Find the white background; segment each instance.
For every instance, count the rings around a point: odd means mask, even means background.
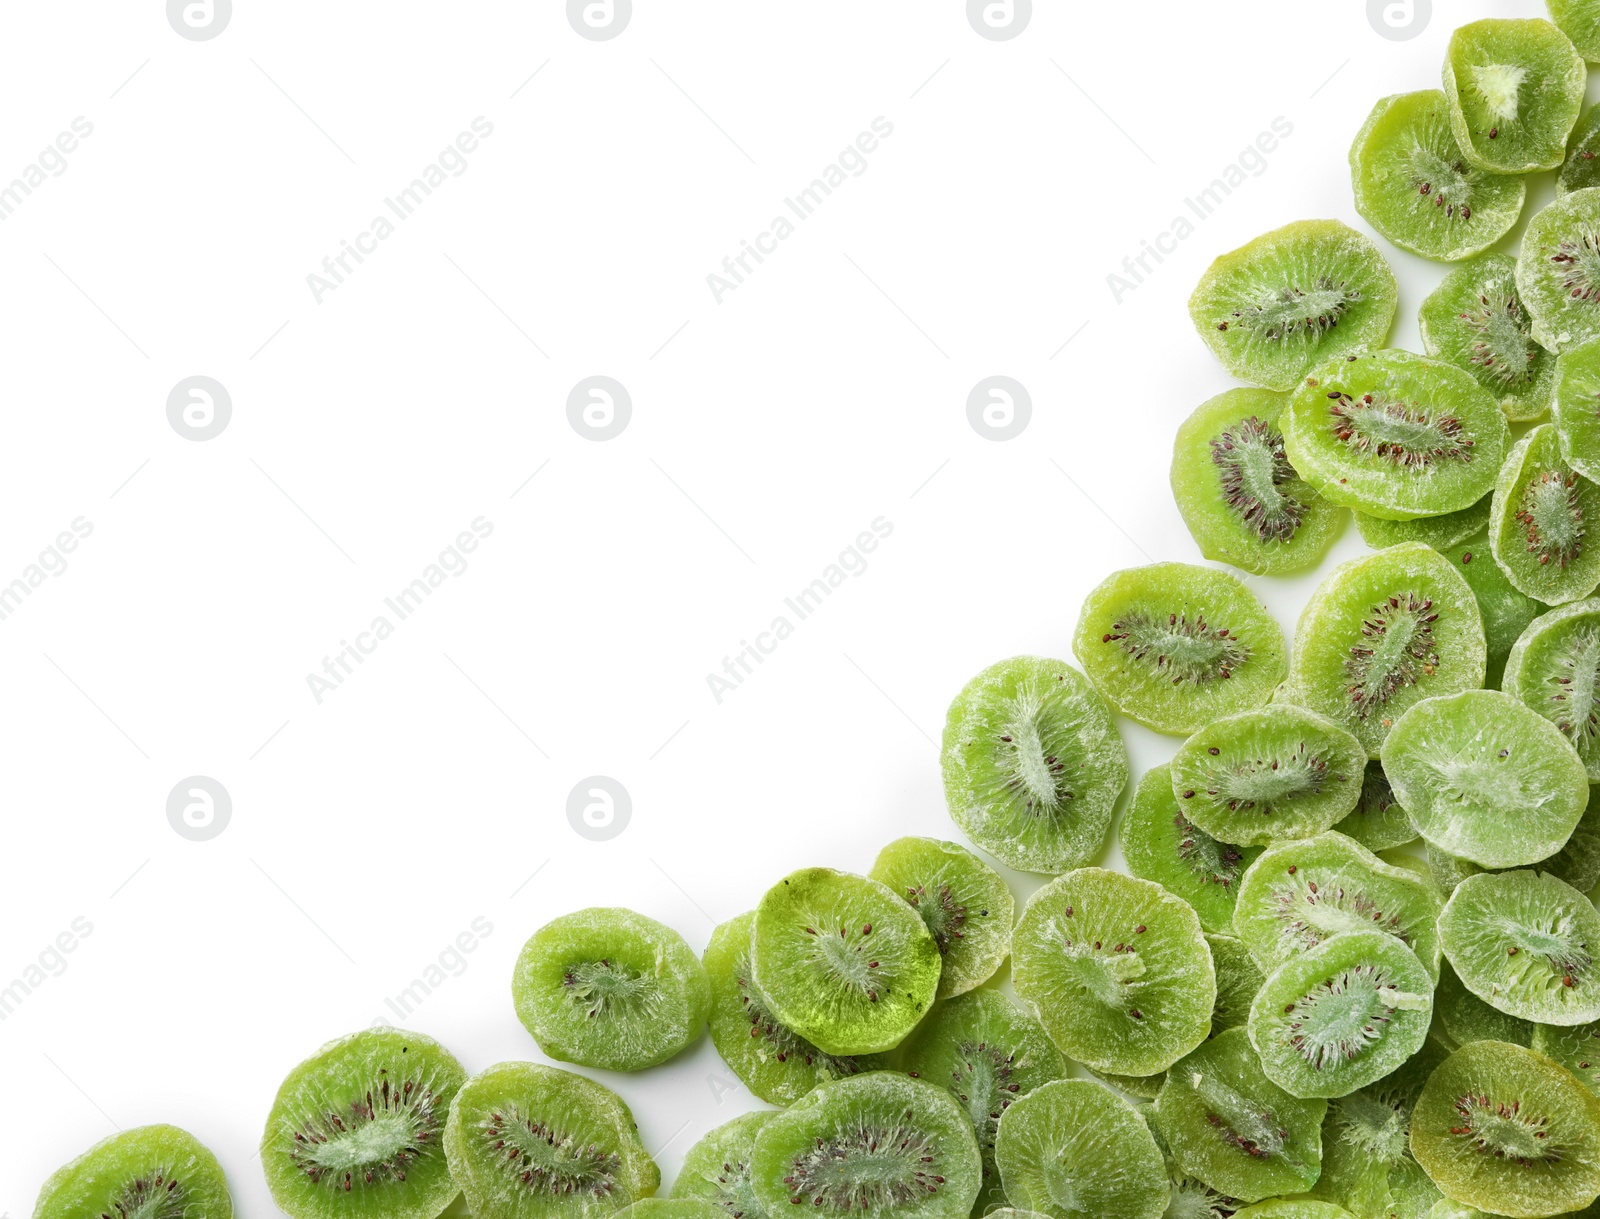
[[[1542,16],[1535,0],[1443,4],[1414,41],[1380,38],[1360,5],[1044,4],[1013,41],[980,39],[956,0],[763,4],[643,0],[615,41],[582,40],[553,0],[447,5],[243,1],[215,41],[180,39],[155,1],[6,5],[0,26],[0,184],[82,115],[95,131],[0,227],[8,407],[0,465],[0,585],[16,577],[79,515],[94,532],[0,627],[7,802],[0,902],[0,985],[20,975],[80,915],[94,932],[0,1024],[0,1214],[26,1215],[46,1173],[118,1127],[170,1121],[197,1133],[223,1160],[242,1214],[273,1214],[254,1148],[281,1076],[327,1039],[368,1024],[480,915],[494,930],[411,1018],[474,1069],[537,1053],[509,1001],[511,966],[525,937],[552,916],[589,904],[627,904],[676,926],[696,948],[784,872],[809,863],[866,871],[880,845],[904,833],[957,837],[944,809],[935,744],[950,697],[982,666],[1020,651],[1065,657],[1081,598],[1114,568],[1197,555],[1165,488],[1170,437],[1185,413],[1230,383],[1192,332],[1184,301],[1210,258],[1288,220],[1333,215],[1355,224],[1345,158],[1350,139],[1379,95],[1434,86],[1450,28],[1483,15]],[[754,1104],[705,1042],[664,1069],[605,1080],[626,1096],[668,1180],[696,1137]],[[744,285],[717,304],[705,279],[880,115],[895,133]],[[305,680],[480,515],[495,527],[469,562],[320,706]],[[720,706],[705,680],[880,515],[894,527],[870,561]],[[317,303],[305,281],[479,115],[495,133],[343,286]],[[1120,305],[1105,280],[1281,115],[1294,134]],[[196,444],[168,426],[167,391],[196,373],[229,387],[234,417],[221,436]],[[620,838],[591,843],[567,824],[567,792],[594,773],[626,785],[634,817]],[[568,389],[598,373],[629,388],[634,416],[620,438],[595,444],[567,423]],[[1029,387],[1034,416],[1022,436],[997,444],[967,423],[967,391],[996,373]],[[167,792],[195,773],[227,786],[234,817],[213,841],[186,841],[167,822]],[[1415,308],[1442,270],[1384,245],[1403,285],[1396,344],[1416,347]],[[1316,580],[1250,581],[1288,628]],[[1123,725],[1138,771],[1176,745]]]

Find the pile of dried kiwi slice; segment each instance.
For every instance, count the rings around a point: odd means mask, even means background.
[[[1112,572],[1081,604],[1068,660],[1013,655],[974,675],[950,702],[939,759],[949,814],[969,843],[899,837],[858,874],[806,860],[713,930],[700,956],[675,930],[632,910],[599,907],[556,917],[532,933],[515,964],[510,1008],[548,1062],[505,1061],[474,1074],[426,1035],[377,1026],[329,1044],[289,1072],[267,1118],[258,1154],[275,1204],[295,1219],[772,1219],[804,1212],[833,1219],[1451,1219],[1600,1214],[1600,803],[1600,464],[1600,106],[1579,118],[1589,60],[1600,60],[1600,0],[1550,0],[1551,20],[1479,20],[1454,33],[1438,85],[1379,99],[1349,149],[1354,210],[1384,242],[1453,267],[1419,308],[1422,354],[1385,347],[1399,297],[1381,242],[1333,218],[1289,223],[1215,259],[1188,302],[1199,337],[1240,384],[1193,408],[1173,443],[1170,488],[1201,557]],[[96,1144],[43,1183],[34,1219],[232,1219],[230,1192],[218,1159],[183,1129],[148,1125]],[[700,1051],[709,1045],[758,1102],[694,1141],[669,1192],[623,1097],[627,1075]],[[1322,566],[1353,513],[1368,549],[1325,571],[1288,639],[1250,579],[1305,575]],[[1120,717],[1173,739],[1165,761],[1134,775]],[[1526,218],[1519,251],[1503,243]]]

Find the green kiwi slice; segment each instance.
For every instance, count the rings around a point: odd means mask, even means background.
[[[1600,516],[1600,487],[1572,469],[1562,456],[1555,424],[1537,425],[1513,447],[1498,476],[1488,535],[1493,555],[1512,585],[1528,596],[1552,606],[1588,597],[1600,582],[1600,547],[1588,535]]]
[[[1487,535],[1480,533],[1462,544],[1444,548],[1443,552],[1472,589],[1485,634],[1486,654],[1485,686],[1503,688],[1505,664],[1516,641],[1531,622],[1545,612],[1547,607],[1515,587],[1494,559]]]
[[[1017,1097],[1067,1075],[1066,1063],[1040,1023],[998,991],[978,990],[939,1003],[900,1048],[899,1064],[909,1075],[943,1087],[967,1113],[975,1131],[983,1163],[983,1187],[978,1208],[1006,1201],[995,1160],[995,1137],[1002,1117]]]
[[[1532,1043],[1535,1027],[1531,1022],[1517,1018],[1490,1006],[1466,988],[1447,959],[1443,963],[1439,981],[1435,991],[1435,1023],[1453,1047],[1477,1041],[1500,1041],[1528,1047]]]
[[[1108,833],[1115,805],[1128,779],[1126,751],[1104,700],[1082,673],[1060,661],[1022,655],[988,667],[967,684],[949,707],[942,741],[941,760],[947,803],[953,819],[976,845],[1021,871],[1057,873],[1086,863],[1096,854]]]
[[[1349,158],[1356,210],[1382,235],[1399,247],[1433,260],[1457,261],[1494,245],[1515,223],[1523,207],[1526,186],[1522,178],[1487,172],[1469,163],[1452,132],[1448,99],[1436,89],[1383,97],[1376,104],[1350,147]]]
[[[1554,389],[1553,417],[1562,457],[1573,470],[1592,482],[1600,475],[1600,336],[1571,347],[1556,359],[1556,381]]]
[[[894,1072],[878,1071],[821,1085],[786,1110],[773,1115],[757,1135],[752,1165],[756,1199],[769,1215],[795,1213],[793,1207],[804,1205],[807,1213],[828,1217],[851,1214],[876,1219],[966,1219],[980,1191],[982,1163],[971,1122],[953,1098],[941,1087]]]
[[[774,1115],[773,1111],[757,1111],[744,1114],[710,1131],[689,1149],[671,1191],[672,1199],[689,1198],[712,1203],[724,1211],[724,1219],[772,1219],[756,1197],[752,1165],[757,1135]]]
[[[1557,198],[1577,190],[1600,186],[1600,104],[1586,110],[1573,129],[1568,141],[1565,159],[1558,173],[1556,185]],[[1600,32],[1600,23],[1595,29]]]
[[[371,1028],[331,1042],[291,1071],[277,1092],[259,1148],[263,1170],[276,1206],[294,1219],[435,1219],[460,1192],[447,1164],[443,1135],[451,1104],[467,1076],[460,1063],[441,1044],[423,1035],[389,1028]]]
[[[918,913],[935,940],[943,960],[936,998],[944,999],[963,994],[991,978],[1009,955],[1016,904],[1008,884],[995,870],[960,845],[931,838],[904,837],[883,847],[868,875],[900,894]]]
[[[1519,296],[1532,318],[1532,336],[1543,348],[1558,355],[1600,334],[1600,187],[1572,191],[1533,214],[1525,230],[1518,257],[1516,277]]]
[[[1531,1048],[1553,1060],[1570,1072],[1592,1092],[1600,1096],[1600,1021],[1573,1026],[1559,1026],[1539,1024],[1532,1026]]]
[[[455,1095],[442,1141],[451,1174],[464,1193],[467,1206],[477,1219],[547,1219],[554,1216],[597,1219],[654,1194],[660,1183],[659,1170],[642,1145],[629,1106],[611,1090],[579,1074],[527,1061],[496,1064],[467,1081]]]
[[[1222,716],[1265,704],[1287,674],[1287,657],[1282,632],[1265,607],[1240,581],[1225,572],[1181,563],[1162,563],[1116,572],[1090,593],[1082,608],[1074,638],[1074,652],[1093,685],[1115,709],[1157,732],[1186,736]]]
[[[1205,938],[1211,951],[1217,984],[1217,996],[1212,1015],[1212,1035],[1246,1025],[1253,1002],[1265,979],[1264,975],[1246,945],[1235,936],[1206,933]]]
[[[1315,712],[1287,704],[1238,713],[1218,720],[1191,736],[1174,756],[1170,773],[1174,792],[1185,815],[1201,829],[1221,841],[1251,846],[1314,835],[1330,828],[1353,810],[1359,800],[1367,758],[1363,744],[1352,734]]]
[[[1531,622],[1511,648],[1502,681],[1502,690],[1553,724],[1581,760],[1591,781],[1600,780],[1600,598],[1573,602],[1547,612]]]
[[[1454,512],[1402,521],[1395,521],[1358,512],[1353,513],[1360,536],[1371,549],[1378,550],[1409,542],[1420,542],[1438,550],[1443,551],[1483,532],[1488,522],[1492,497],[1491,491],[1470,507]]]
[[[896,1047],[933,1004],[942,966],[938,946],[921,917],[888,886],[870,879],[826,868],[808,868],[795,872],[767,891],[757,909],[751,931],[751,982],[776,1020],[831,1055],[846,1056],[876,1053]]]
[[[1207,931],[1231,932],[1238,881],[1258,851],[1217,840],[1187,818],[1175,793],[1169,766],[1160,764],[1142,776],[1121,825],[1120,836],[1124,857],[1131,875],[1160,884],[1192,906]]]
[[[152,1125],[122,1131],[98,1143],[53,1173],[40,1188],[33,1219],[98,1219],[103,1216],[119,1219],[231,1219],[234,1210],[223,1171],[215,1156],[188,1132],[170,1125]]]
[[[1449,102],[1451,129],[1466,158],[1481,169],[1500,174],[1521,174],[1536,170],[1558,168],[1564,157],[1566,140],[1578,118],[1587,84],[1587,67],[1569,40],[1557,27],[1541,19],[1485,19],[1456,28],[1448,44],[1443,71],[1443,88]]]
[[[1160,1129],[1183,1172],[1232,1197],[1251,1203],[1278,1194],[1310,1190],[1320,1175],[1322,1148],[1321,1129],[1328,1101],[1295,1098],[1268,1079],[1244,1029],[1236,1027],[1199,1046],[1170,1069],[1155,1106]]]
[[[1330,831],[1309,839],[1271,846],[1250,866],[1242,880],[1234,916],[1234,929],[1265,973],[1342,933],[1370,930],[1383,931],[1411,949],[1432,976],[1437,976],[1441,950],[1436,926],[1442,900],[1431,884],[1414,872],[1384,863],[1377,856],[1344,835]]]
[[[1354,840],[1375,854],[1416,840],[1418,834],[1403,806],[1394,796],[1392,788],[1379,762],[1368,761],[1365,766],[1360,794],[1355,808],[1332,828]]]
[[[1509,442],[1509,427],[1496,399],[1468,373],[1452,365],[1392,348],[1342,357],[1314,366],[1294,393],[1283,421],[1285,448],[1294,467],[1327,499],[1375,516],[1403,520],[1467,509],[1492,490]]]
[[[1600,1193],[1600,1100],[1553,1061],[1528,1049],[1502,1042],[1480,1041],[1462,1046],[1430,1075],[1411,1117],[1411,1145],[1414,1156],[1447,1198],[1500,1215],[1532,1219],[1588,1206]]]
[[[1281,964],[1263,983],[1251,1007],[1247,1031],[1268,1077],[1295,1097],[1341,1097],[1383,1078],[1406,1062],[1426,1041],[1432,1017],[1433,979],[1410,949],[1393,937],[1375,930],[1343,933]]]
[[[999,1124],[995,1153],[1007,1197],[1012,1203],[1057,1219],[1092,1215],[1103,1219],[1162,1219],[1171,1196],[1165,1160],[1145,1121],[1131,1105],[1100,1084],[1082,1080],[1059,1080],[1045,1084],[1014,1101]]]
[[[709,983],[700,960],[675,931],[648,917],[623,908],[589,908],[551,920],[527,941],[516,964],[512,992],[518,1017],[546,1055],[562,1061],[620,1071],[639,1070],[669,1060],[697,1039],[706,1023],[709,1006]]]
[[[1536,1023],[1569,1026],[1600,1020],[1600,971],[1594,957],[1600,950],[1600,914],[1582,893],[1547,873],[1522,870],[1503,873],[1482,873],[1460,882],[1443,909],[1439,924],[1444,950],[1463,985],[1490,1006],[1515,1017]]]
[[[1095,867],[1065,874],[1039,889],[1029,900],[1014,935],[1012,983],[1018,996],[1035,1011],[1054,1043],[1070,1057],[1095,1070],[1138,1076],[1156,1075],[1206,1038],[1217,993],[1214,968],[1198,917],[1186,902],[1153,883]]]
[[[1499,404],[1508,421],[1528,421],[1540,418],[1549,408],[1555,388],[1556,360],[1533,340],[1530,319],[1516,291],[1516,258],[1507,254],[1483,254],[1453,269],[1420,306],[1418,315],[1425,353],[1468,372]]]
[[[1214,260],[1189,299],[1189,314],[1202,339],[1229,372],[1245,382],[1284,392],[1294,387],[1312,365],[1347,351],[1381,345],[1388,334],[1396,309],[1398,290],[1394,276],[1374,242],[1337,220],[1304,220],[1269,232]]]
[[[1422,837],[1438,848],[1487,868],[1519,867],[1538,862],[1561,849],[1579,821],[1589,799],[1585,767],[1556,726],[1512,696],[1497,691],[1477,690],[1429,699],[1412,707],[1396,724],[1383,746],[1382,765]]]
[[[1175,501],[1193,538],[1206,558],[1226,562],[1254,574],[1284,574],[1314,568],[1344,527],[1345,513],[1323,499],[1295,471],[1285,453],[1279,418],[1288,401],[1287,395],[1259,389],[1240,388],[1224,392],[1200,405],[1177,430],[1170,476]]]
[[[1471,589],[1447,557],[1420,543],[1409,543],[1341,564],[1318,586],[1302,613],[1297,626],[1285,701],[1310,708],[1353,732],[1375,759],[1394,722],[1406,709],[1427,697],[1480,687],[1486,662],[1482,621]]]

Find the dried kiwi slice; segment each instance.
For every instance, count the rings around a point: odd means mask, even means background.
[[[1238,883],[1243,873],[1259,851],[1221,842],[1197,827],[1185,815],[1175,794],[1168,765],[1151,768],[1140,780],[1119,831],[1125,860],[1131,875],[1160,884],[1191,904],[1207,931],[1231,932]]]
[[[1600,336],[1573,346],[1555,360],[1556,380],[1554,391],[1553,417],[1562,457],[1572,469],[1593,482],[1600,474]]]
[[[1464,510],[1490,492],[1510,441],[1507,421],[1496,400],[1470,374],[1449,364],[1393,348],[1339,358],[1313,367],[1293,395],[1282,423],[1286,450],[1297,471],[1327,499],[1376,516],[1402,520]]]
[[[1563,459],[1555,426],[1546,423],[1534,428],[1513,447],[1498,477],[1491,514],[1489,537],[1493,555],[1512,585],[1525,594],[1549,605],[1561,604],[1589,596],[1600,582],[1600,546],[1588,535],[1600,516],[1600,487],[1575,471]]]
[[[1518,292],[1532,319],[1532,337],[1548,351],[1559,354],[1600,334],[1600,187],[1569,192],[1534,214],[1524,231],[1516,272]]]
[[[1486,652],[1485,686],[1503,689],[1505,664],[1518,638],[1533,620],[1546,612],[1546,606],[1516,588],[1493,557],[1487,534],[1480,534],[1462,544],[1447,548],[1443,552],[1471,588],[1479,610],[1485,636]]]
[[[1487,172],[1468,163],[1451,129],[1449,103],[1438,89],[1389,96],[1378,101],[1351,146],[1349,159],[1357,211],[1381,234],[1399,247],[1428,258],[1454,262],[1490,247],[1514,225],[1522,209],[1526,188],[1523,178]]]
[[[1447,959],[1443,962],[1439,981],[1435,991],[1435,1025],[1454,1047],[1477,1041],[1500,1041],[1526,1046],[1532,1043],[1535,1027],[1531,1022],[1517,1018],[1490,1006],[1466,988]]]
[[[1570,1072],[1592,1092],[1600,1096],[1600,1021],[1566,1027],[1540,1024],[1533,1026],[1531,1048],[1553,1060]]]
[[[1180,563],[1161,563],[1117,572],[1092,591],[1084,603],[1074,637],[1074,652],[1092,683],[1115,709],[1158,732],[1186,736],[1223,715],[1265,704],[1286,675],[1287,658],[1281,629],[1258,599],[1236,578],[1224,572]]]
[[[1600,1020],[1600,970],[1594,956],[1600,952],[1600,914],[1582,893],[1547,873],[1522,870],[1498,874],[1482,873],[1461,881],[1442,910],[1439,927],[1444,949],[1461,982],[1485,1003],[1512,1016],[1537,1023],[1570,1026]]]
[[[1573,129],[1568,141],[1565,159],[1557,177],[1556,188],[1557,198],[1577,190],[1600,186],[1600,104],[1586,110]],[[1596,31],[1600,33],[1600,23],[1596,23]]]
[[[1185,815],[1213,838],[1246,846],[1307,837],[1328,829],[1351,811],[1359,800],[1366,759],[1366,750],[1356,736],[1314,712],[1290,705],[1276,705],[1223,717],[1195,734],[1179,749],[1170,766],[1173,790]]]
[[[773,1219],[756,1198],[752,1166],[756,1137],[774,1115],[773,1111],[757,1111],[744,1114],[710,1131],[689,1149],[670,1193],[673,1199],[697,1199],[714,1204],[724,1212],[724,1219]]]
[[[1273,230],[1216,259],[1201,278],[1189,301],[1190,315],[1199,334],[1228,371],[1243,381],[1281,391],[1293,388],[1312,365],[1350,350],[1382,345],[1393,321],[1398,293],[1395,278],[1374,243],[1337,220],[1305,220]]]
[[[660,1181],[659,1170],[642,1145],[629,1106],[610,1089],[576,1073],[529,1062],[503,1062],[469,1079],[456,1095],[442,1139],[452,1176],[462,1190],[472,1215],[481,1219],[590,1219],[609,1214],[655,1193]]]
[[[1442,551],[1481,533],[1487,527],[1492,499],[1492,491],[1470,507],[1454,512],[1402,521],[1389,520],[1359,512],[1353,513],[1360,536],[1371,549],[1378,550],[1409,542],[1419,542]]]
[[[1182,1171],[1218,1191],[1244,1201],[1257,1201],[1275,1194],[1300,1192],[1311,1188],[1319,1177],[1322,1151],[1321,1128],[1328,1104],[1324,1099],[1296,1099],[1267,1078],[1245,1030],[1237,1027],[1210,1040],[1172,1066],[1156,1102],[1156,1115],[1163,1135]]]
[[[1007,882],[988,865],[960,845],[931,838],[905,837],[884,846],[868,875],[901,895],[920,915],[939,948],[943,963],[936,997],[942,999],[962,994],[991,978],[1009,955],[1016,903]]]
[[[1007,1197],[1012,1203],[1058,1219],[1089,1215],[1102,1219],[1163,1219],[1170,1196],[1165,1160],[1144,1119],[1130,1104],[1102,1085],[1082,1080],[1063,1080],[1047,1083],[1014,1102],[1000,1122],[995,1152]]]
[[[1549,409],[1554,391],[1557,360],[1533,340],[1530,319],[1516,291],[1516,258],[1506,254],[1483,254],[1452,270],[1423,302],[1418,314],[1425,354],[1464,370],[1497,400],[1508,421],[1528,421],[1540,418]]]
[[[719,1055],[745,1086],[762,1100],[778,1105],[789,1105],[822,1083],[886,1066],[877,1055],[843,1056],[829,1055],[779,1021],[751,982],[750,949],[754,912],[745,913],[715,928],[703,957],[712,993],[709,1018],[711,1038]]]
[[[1286,700],[1312,709],[1350,730],[1366,747],[1370,757],[1376,757],[1393,724],[1405,710],[1426,697],[1480,687],[1485,671],[1485,648],[1482,623],[1471,588],[1447,558],[1421,543],[1410,543],[1339,565],[1316,589],[1297,624]]]
[[[153,1125],[122,1131],[100,1142],[53,1173],[42,1185],[34,1211],[35,1219],[198,1219],[232,1219],[233,1206],[223,1171],[215,1156],[188,1132],[170,1125]],[[328,1210],[315,1213],[332,1215],[336,1209],[330,1196]]]
[[[1406,1062],[1426,1041],[1432,1017],[1433,979],[1409,947],[1381,931],[1363,930],[1337,935],[1305,953],[1286,960],[1264,981],[1251,1007],[1247,1031],[1268,1077],[1294,1096],[1339,1098],[1383,1078]]]
[[[1553,723],[1581,760],[1591,781],[1600,780],[1600,598],[1573,602],[1543,614],[1529,624],[1510,650],[1502,683],[1502,690]]]
[[[1176,504],[1204,557],[1228,563],[1254,574],[1287,574],[1316,566],[1345,525],[1345,513],[1323,499],[1295,471],[1285,454],[1279,418],[1288,401],[1287,395],[1266,390],[1241,388],[1227,391],[1201,404],[1177,430],[1170,476]]]
[[[1383,768],[1421,835],[1438,848],[1487,868],[1518,867],[1538,862],[1561,849],[1587,806],[1588,788],[1584,765],[1555,726],[1512,696],[1496,691],[1478,690],[1426,700],[1414,706],[1397,722],[1383,746]]]
[[[1432,976],[1437,976],[1441,954],[1436,925],[1442,899],[1426,879],[1407,869],[1391,866],[1352,840],[1331,830],[1314,838],[1271,846],[1249,867],[1241,883],[1234,918],[1236,932],[1265,972],[1341,933],[1373,929],[1388,933],[1412,950]]]
[[[1567,138],[1579,115],[1587,82],[1587,68],[1568,38],[1553,24],[1539,19],[1485,19],[1457,28],[1448,43],[1443,72],[1443,88],[1449,102],[1452,131],[1466,158],[1479,167],[1497,174],[1520,174],[1561,165]]]
[[[757,909],[751,932],[751,981],[776,1019],[829,1054],[844,1056],[876,1053],[896,1047],[933,1004],[942,963],[936,942],[919,915],[892,890],[877,881],[825,868],[808,868],[793,873],[766,892]]]
[[[546,1054],[561,1061],[620,1071],[638,1070],[667,1061],[699,1037],[709,1010],[709,984],[701,961],[674,930],[645,916],[624,908],[589,908],[553,919],[530,938],[520,953],[513,980],[513,995],[518,1017]]]
[[[446,1161],[443,1135],[451,1104],[467,1077],[460,1063],[440,1044],[424,1035],[376,1027],[333,1041],[291,1071],[279,1089],[259,1147],[263,1170],[276,1206],[295,1219],[435,1219],[460,1192]]]
[[[1588,1206],[1600,1195],[1600,1100],[1554,1062],[1528,1049],[1500,1042],[1481,1041],[1462,1046],[1429,1077],[1411,1117],[1412,1153],[1447,1198],[1501,1215],[1533,1219]]]
[[[802,1204],[808,1213],[826,1217],[856,1215],[869,1219],[966,1219],[980,1191],[981,1160],[970,1120],[943,1088],[893,1072],[880,1071],[827,1083],[771,1118],[758,1134],[751,1166],[757,1200],[769,1215],[788,1214]]]
[[[1216,994],[1214,967],[1198,918],[1187,904],[1156,884],[1098,868],[1084,868],[1058,878],[1038,890],[1028,902],[1014,935],[1013,984],[1018,996],[1035,1011],[1053,1041],[1064,1053],[1094,1070],[1147,1077],[1163,1070],[1206,1038]]]
[[[1021,871],[1057,873],[1087,863],[1101,847],[1128,776],[1126,752],[1105,702],[1081,673],[1061,661],[1025,656],[993,664],[970,681],[950,705],[943,736],[941,758],[947,802],[953,819],[976,845]]]
[[[1067,1065],[1039,1022],[998,991],[979,990],[939,1003],[900,1048],[899,1064],[910,1075],[942,1087],[956,1100],[972,1121],[983,1162],[983,1188],[978,1207],[1006,1201],[995,1160],[995,1139],[1000,1120],[1015,1099],[1067,1074]]]
[[[1392,788],[1379,762],[1368,761],[1365,767],[1360,795],[1355,809],[1332,828],[1354,840],[1368,850],[1377,853],[1414,841],[1419,836],[1404,808],[1394,796]]]
[[[1205,939],[1211,951],[1217,986],[1217,997],[1212,1016],[1212,1035],[1247,1024],[1251,1006],[1265,979],[1264,975],[1243,942],[1234,936],[1207,933]]]

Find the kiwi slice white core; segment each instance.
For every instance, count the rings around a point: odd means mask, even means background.
[[[1494,119],[1502,123],[1509,123],[1515,120],[1519,111],[1519,93],[1527,75],[1527,68],[1520,65],[1491,63],[1472,66],[1470,70],[1473,87]],[[1498,130],[1490,130],[1489,139],[1497,138]]]
[[[385,1071],[378,1086],[342,1108],[306,1115],[293,1124],[295,1145],[290,1157],[314,1184],[325,1184],[336,1190],[349,1190],[358,1175],[368,1184],[384,1181],[404,1182],[408,1167],[430,1145],[438,1146],[445,1114],[438,1110],[438,1096],[421,1080],[391,1081]]]
[[[1525,1109],[1517,1102],[1507,1104],[1478,1094],[1457,1097],[1453,1105],[1463,1125],[1452,1133],[1463,1135],[1478,1152],[1527,1167],[1539,1163],[1558,1163],[1563,1157],[1563,1149],[1548,1138],[1549,1117],[1531,1108]]]
[[[1400,1162],[1406,1154],[1409,1146],[1408,1114],[1402,1104],[1360,1090],[1336,1101],[1340,1137],[1367,1156],[1391,1164]]]
[[[1461,318],[1478,336],[1471,345],[1470,360],[1473,365],[1482,369],[1502,388],[1509,390],[1525,387],[1533,378],[1540,349],[1532,341],[1527,321],[1519,299],[1512,292],[1497,292],[1492,296],[1485,294]]]
[[[1363,720],[1382,710],[1398,690],[1414,685],[1439,663],[1432,626],[1439,617],[1430,600],[1411,593],[1397,594],[1373,607],[1363,619],[1360,641],[1352,646],[1344,667],[1351,683],[1349,692],[1356,714]]]
[[[1230,637],[1230,628],[1216,628],[1198,616],[1191,621],[1186,615],[1170,614],[1163,617],[1136,610],[1115,621],[1101,642],[1115,642],[1131,657],[1154,667],[1168,675],[1174,685],[1202,685],[1227,678],[1250,658],[1250,647]]]
[[[121,1188],[110,1204],[107,1213],[119,1219],[183,1219],[188,1212],[190,1203],[189,1192],[168,1168],[160,1168],[147,1175],[129,1182]]]
[[[914,1114],[908,1110],[900,1123],[882,1126],[864,1124],[850,1132],[817,1139],[814,1146],[792,1160],[789,1174],[783,1178],[796,1205],[808,1199],[814,1208],[837,1212],[874,1211],[922,1202],[944,1184],[945,1178],[930,1171],[938,1149],[930,1136],[915,1123]]]
[[[1282,432],[1253,416],[1222,432],[1210,442],[1212,461],[1218,468],[1218,475],[1225,502],[1262,541],[1288,542],[1292,540],[1309,510],[1308,505],[1283,491],[1283,485],[1297,476],[1285,453]]]
[[[597,1145],[576,1143],[568,1133],[522,1113],[515,1105],[505,1105],[482,1120],[478,1135],[486,1148],[504,1158],[511,1175],[531,1193],[559,1197],[579,1195],[599,1198],[608,1196],[616,1189],[622,1166],[621,1156]]]
[[[1344,970],[1321,983],[1284,1009],[1294,1017],[1288,1024],[1290,1046],[1313,1068],[1321,1069],[1354,1060],[1383,1035],[1383,1028],[1396,1010],[1424,1010],[1428,1005],[1427,997],[1401,991],[1379,965],[1361,964]]]
[[[1528,552],[1537,555],[1542,566],[1553,564],[1563,570],[1582,553],[1586,531],[1584,516],[1576,488],[1578,475],[1546,470],[1527,484],[1515,514],[1516,520],[1525,526]]]
[[[1600,298],[1600,235],[1589,232],[1583,232],[1559,242],[1555,253],[1550,255],[1550,259],[1561,271],[1561,282],[1569,297],[1588,302]]]
[[[1270,290],[1255,303],[1233,313],[1233,320],[1219,323],[1217,329],[1225,331],[1233,327],[1247,329],[1263,340],[1279,342],[1304,336],[1314,340],[1336,327],[1340,319],[1363,296],[1360,291],[1328,276],[1320,276],[1305,287],[1290,284],[1275,290]]]
[[[1423,468],[1443,462],[1471,460],[1472,437],[1466,435],[1460,421],[1452,415],[1435,413],[1415,404],[1367,392],[1358,397],[1343,391],[1328,391],[1333,433],[1346,447],[1357,452],[1388,458],[1396,467]]]
[[[1257,1104],[1234,1089],[1217,1074],[1197,1071],[1191,1077],[1192,1087],[1205,1105],[1225,1141],[1255,1157],[1270,1158],[1282,1156],[1288,1146],[1289,1132],[1270,1107]]]

